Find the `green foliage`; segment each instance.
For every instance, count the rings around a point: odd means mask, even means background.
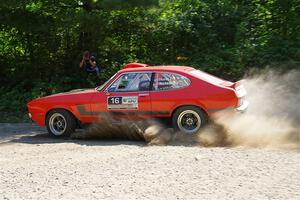
[[[152,65],[172,64],[193,66],[230,80],[240,79],[249,68],[271,66],[284,69],[299,68],[300,64],[300,2],[296,0],[250,0],[246,1],[230,0],[130,0],[83,0],[79,1],[69,0],[59,1],[49,0],[0,1],[0,90],[1,94],[0,112],[26,112],[26,102],[37,97],[84,87],[94,87],[102,83],[128,62],[142,62]],[[100,76],[100,83],[94,77],[88,76],[79,69],[79,61],[84,50],[89,50],[97,55],[97,63],[102,69]]]

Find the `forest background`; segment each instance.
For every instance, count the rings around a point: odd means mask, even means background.
[[[102,83],[119,70],[124,64],[132,62],[146,63],[150,65],[185,65],[194,67],[232,81],[242,78],[245,74],[253,69],[261,69],[267,67],[277,71],[284,71],[300,68],[300,0],[294,0],[60,0],[0,0],[0,122],[15,121],[28,121],[26,104],[29,100],[42,96],[84,87],[95,87],[96,83],[79,69],[79,64],[83,51],[88,50],[96,55],[98,64],[101,68],[100,78]]]

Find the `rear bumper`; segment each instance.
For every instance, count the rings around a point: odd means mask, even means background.
[[[249,102],[247,101],[243,101],[243,104],[236,108],[235,110],[238,112],[245,112],[247,109],[249,105]]]

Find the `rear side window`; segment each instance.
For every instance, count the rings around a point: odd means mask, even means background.
[[[190,82],[190,81],[187,77],[174,73],[156,73],[154,79],[153,86],[153,90],[156,91],[160,91],[178,89],[183,88],[189,86]]]

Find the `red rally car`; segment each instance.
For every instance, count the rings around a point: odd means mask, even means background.
[[[172,123],[173,128],[187,134],[194,134],[207,123],[208,118],[216,112],[228,109],[239,111],[245,111],[248,106],[248,102],[244,100],[246,92],[240,81],[235,83],[226,81],[191,67],[181,66],[148,66],[144,64],[136,63],[131,63],[126,65],[106,82],[102,85],[93,89],[80,89],[64,93],[56,94],[36,99],[31,101],[27,104],[30,118],[40,126],[46,126],[50,135],[58,137],[70,135],[80,124],[90,123],[94,122],[107,114],[121,118],[124,117],[148,119],[149,118],[168,118]]]

